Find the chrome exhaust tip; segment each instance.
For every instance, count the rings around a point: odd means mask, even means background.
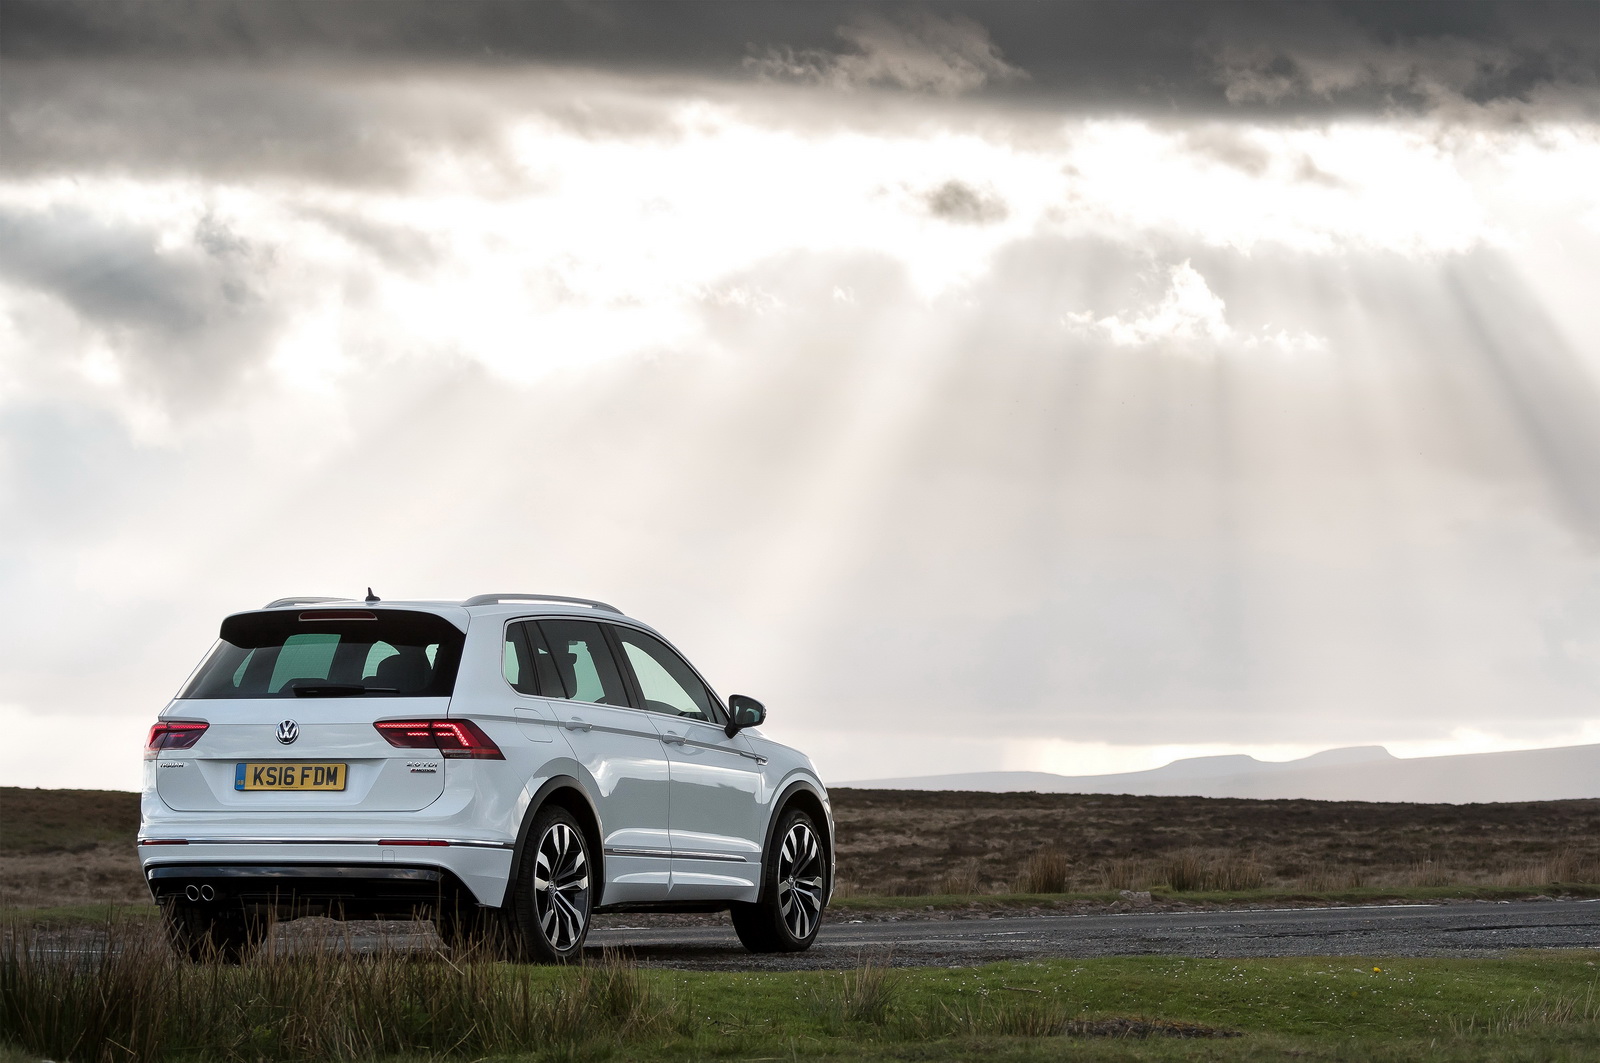
[[[194,902],[199,900],[201,895],[198,887],[192,884],[185,888],[185,896],[189,901]]]
[[[215,893],[213,887],[206,883],[199,888],[199,894],[201,899],[208,902],[215,899]]]

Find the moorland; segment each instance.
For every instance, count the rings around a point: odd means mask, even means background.
[[[1356,890],[1539,888],[1560,884],[1600,884],[1600,800],[1458,805],[972,792],[840,789],[831,792],[838,834],[840,903],[930,895],[989,896],[1144,891],[1188,893],[1274,891],[1314,895]],[[139,796],[129,792],[4,788],[0,788],[0,906],[23,907],[149,903],[133,851]]]

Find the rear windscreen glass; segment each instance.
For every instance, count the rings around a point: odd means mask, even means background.
[[[452,691],[465,633],[443,618],[431,613],[396,610],[344,609],[238,614],[222,622],[221,641],[178,697],[186,699],[269,698],[368,696],[449,697]]]

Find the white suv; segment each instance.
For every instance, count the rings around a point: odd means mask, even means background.
[[[813,941],[833,882],[833,824],[826,791],[806,756],[760,735],[765,708],[740,694],[724,701],[658,633],[603,603],[548,595],[487,594],[459,602],[382,602],[368,599],[286,599],[224,619],[219,642],[153,726],[147,747],[139,851],[145,875],[180,954],[238,960],[259,944],[268,919],[320,914],[341,918],[434,918],[449,944],[498,940],[523,959],[553,963],[577,956],[596,910],[730,911],[740,939],[752,951],[801,951]]]

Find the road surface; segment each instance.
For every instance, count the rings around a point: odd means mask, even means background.
[[[916,920],[825,924],[811,950],[794,956],[753,957],[740,948],[731,926],[610,928],[594,930],[587,941],[591,949],[618,948],[645,965],[697,969],[775,969],[851,967],[867,960],[899,966],[966,965],[1011,959],[1145,955],[1239,957],[1345,955],[1406,956],[1487,956],[1526,948],[1600,948],[1600,901],[1539,901],[1531,902],[1188,912],[1144,912],[934,921]]]

